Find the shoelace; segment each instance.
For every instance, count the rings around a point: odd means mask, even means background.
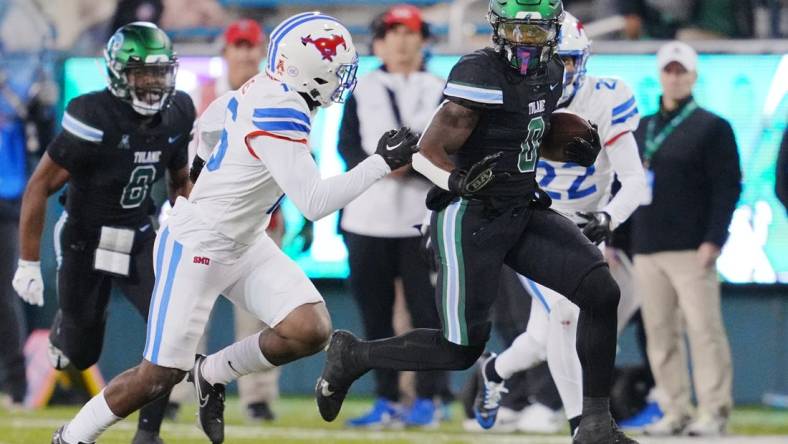
[[[498,383],[487,381],[485,384],[485,391],[484,408],[490,410],[498,408],[500,400],[503,394],[507,393],[510,391],[505,387],[504,383]]]
[[[209,403],[209,408],[211,416],[215,418],[223,413],[224,404],[225,398],[225,393],[221,389],[217,389],[214,387],[210,387],[211,392],[210,396],[214,397],[219,402],[213,402]]]

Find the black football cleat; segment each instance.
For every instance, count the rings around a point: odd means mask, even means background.
[[[62,435],[67,425],[63,425],[58,428],[54,433],[52,437],[51,444],[89,444],[87,443],[81,443],[83,442],[75,443],[71,443],[65,440]]]
[[[199,410],[199,424],[206,435],[213,444],[221,444],[224,440],[224,418],[223,418],[225,398],[225,386],[222,384],[211,384],[203,378],[201,371],[201,367],[207,356],[199,354],[195,356],[195,363],[193,368],[189,375],[188,380],[194,383]]]
[[[343,330],[337,330],[332,335],[327,351],[324,367],[315,387],[315,394],[320,414],[325,421],[330,422],[336,418],[349,389],[353,382],[368,371],[354,363],[349,357],[349,352],[359,341],[351,332]]]
[[[142,430],[138,429],[133,438],[131,444],[164,444],[164,442],[161,438],[158,433],[152,431],[146,430]]]
[[[573,444],[638,444],[636,441],[626,436],[618,427],[613,418],[609,415],[601,415],[597,417],[583,417],[573,437]]]

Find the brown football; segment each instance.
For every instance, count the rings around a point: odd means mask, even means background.
[[[589,122],[585,119],[576,114],[569,112],[556,112],[551,115],[549,131],[543,138],[540,148],[540,152],[542,156],[550,160],[562,161],[563,148],[576,137],[582,138],[590,142],[593,140],[593,130]]]

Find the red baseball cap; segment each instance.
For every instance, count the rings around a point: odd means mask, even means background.
[[[251,19],[240,19],[230,24],[226,29],[224,33],[224,39],[225,45],[234,45],[240,42],[247,42],[253,46],[264,44],[265,37],[259,24],[255,21]]]
[[[404,4],[391,7],[383,16],[383,23],[389,28],[397,24],[401,24],[416,32],[422,32],[423,21],[420,9],[412,5]]]

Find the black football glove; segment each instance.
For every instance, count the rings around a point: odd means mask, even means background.
[[[575,137],[565,148],[565,156],[568,161],[575,163],[584,167],[589,167],[593,165],[602,147],[596,124],[591,123],[592,131],[592,140],[588,141],[580,137]]]
[[[495,181],[496,175],[493,171],[494,166],[503,154],[501,151],[487,156],[474,164],[467,170],[456,169],[451,172],[448,182],[449,190],[454,193],[464,197],[468,197],[477,193]]]
[[[418,136],[407,127],[403,127],[398,130],[391,130],[383,134],[380,138],[377,146],[376,153],[384,159],[392,171],[397,169],[410,163],[413,154],[418,151]]]
[[[582,229],[583,234],[592,242],[597,245],[603,242],[609,242],[612,234],[611,223],[611,218],[609,214],[605,212],[577,212],[576,215],[588,221],[577,225]]]

